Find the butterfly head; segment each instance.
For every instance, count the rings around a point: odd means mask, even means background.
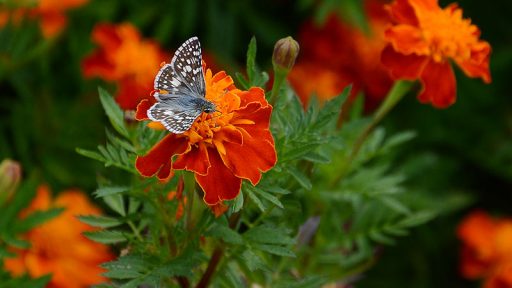
[[[209,114],[214,112],[217,111],[216,108],[215,104],[207,100],[203,102],[203,106],[202,108],[204,112],[209,113]]]

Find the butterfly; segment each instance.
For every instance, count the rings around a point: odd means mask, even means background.
[[[160,122],[169,131],[176,134],[180,134],[189,130],[193,123],[203,112],[208,113],[212,113],[216,111],[215,104],[205,99],[206,92],[204,74],[202,66],[202,60],[200,43],[198,37],[192,37],[186,41],[178,48],[169,64],[165,64],[159,71],[156,76],[154,82],[154,89],[159,92],[154,93],[154,96],[157,101],[147,112],[147,116],[151,120]]]

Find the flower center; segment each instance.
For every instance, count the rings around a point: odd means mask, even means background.
[[[471,58],[471,47],[475,45],[478,41],[478,31],[477,27],[471,24],[470,20],[462,18],[462,10],[452,5],[440,10],[424,13],[418,16],[421,27],[423,31],[423,37],[429,45],[430,54],[436,62],[441,62],[449,58],[461,61]]]

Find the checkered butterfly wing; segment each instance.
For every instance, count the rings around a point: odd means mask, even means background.
[[[201,51],[200,43],[197,37],[193,37],[189,39],[178,48],[170,64],[167,64],[162,67],[155,78],[154,83],[154,90],[164,90],[173,95],[185,95],[197,97],[205,97],[205,82],[203,73]],[[165,99],[165,93],[164,95],[157,93],[157,100]]]
[[[179,134],[188,130],[202,111],[197,103],[198,98],[204,99],[205,93],[205,84],[202,66],[201,50],[199,41],[197,37],[192,37],[179,47],[170,63],[163,66],[160,70],[155,78],[154,85],[154,90],[159,90],[154,95],[157,101],[148,111],[148,118],[154,121],[159,121],[171,132]],[[162,89],[168,92],[163,94]]]

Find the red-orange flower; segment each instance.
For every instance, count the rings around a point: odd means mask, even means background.
[[[450,62],[456,63],[468,77],[481,77],[485,83],[490,83],[489,59],[491,48],[488,42],[480,40],[480,31],[476,26],[471,24],[470,20],[462,18],[462,10],[458,8],[456,4],[452,4],[443,9],[439,7],[437,0],[397,0],[389,6],[389,11],[396,24],[388,29],[385,35],[389,43],[382,55],[382,61],[390,70],[392,76],[396,79],[420,80],[423,88],[418,97],[419,101],[423,103],[431,103],[434,107],[443,108],[450,106],[456,101],[456,81]]]
[[[220,210],[222,201],[234,199],[239,193],[241,187],[242,179],[247,179],[255,186],[261,178],[261,173],[270,170],[276,163],[276,154],[273,137],[269,129],[269,124],[272,108],[265,99],[263,89],[253,87],[246,91],[239,90],[234,85],[232,78],[222,71],[214,75],[209,68],[205,71],[206,99],[214,103],[219,113],[208,114],[204,113],[200,115],[190,129],[182,134],[168,134],[145,155],[137,158],[136,167],[141,174],[148,177],[157,174],[158,178],[165,179],[171,176],[171,169],[182,169],[194,172],[197,183],[203,188],[205,203]],[[154,100],[144,100],[138,105],[136,119],[141,120],[147,120],[147,111]],[[178,155],[175,161],[171,159],[174,155]]]
[[[37,194],[29,207],[23,211],[20,216],[24,217],[37,210],[45,210],[55,207],[62,207],[66,210],[55,218],[28,232],[24,237],[31,244],[30,248],[22,250],[16,249],[17,258],[6,258],[4,264],[5,269],[16,275],[27,273],[33,277],[39,277],[51,273],[52,277],[48,287],[61,288],[86,287],[106,281],[100,274],[105,271],[99,267],[99,264],[113,259],[113,255],[109,251],[108,247],[91,241],[83,236],[81,232],[93,230],[92,228],[76,219],[76,215],[83,215],[87,214],[100,215],[100,210],[91,204],[82,192],[75,190],[64,191],[54,199],[50,199],[50,191],[47,186],[40,186],[37,190]]]
[[[135,110],[138,103],[143,99],[150,98],[149,93],[153,87],[153,81],[159,66],[167,57],[158,44],[154,41],[142,39],[140,34],[136,28],[130,22],[117,25],[109,24],[99,24],[94,27],[92,34],[92,40],[100,46],[95,52],[85,58],[82,63],[82,68],[83,74],[87,77],[99,77],[108,81],[115,81],[119,86],[119,90],[117,93],[116,100],[123,110]]]
[[[288,80],[303,102],[307,103],[313,92],[321,99],[329,99],[337,95],[349,84],[353,83],[352,97],[362,91],[365,95],[367,108],[372,108],[384,98],[392,85],[392,81],[387,71],[380,61],[380,54],[385,46],[384,33],[389,24],[389,16],[385,13],[383,1],[377,0],[369,0],[364,2],[368,23],[368,31],[365,31],[346,22],[339,15],[333,14],[328,17],[326,23],[320,28],[311,21],[304,24],[299,35],[299,41],[301,48],[299,59],[289,75]]]
[[[463,276],[469,279],[475,279],[484,278],[485,280],[483,287],[489,288],[512,287],[512,219],[493,219],[486,213],[482,211],[476,211],[467,216],[458,227],[457,233],[463,244],[461,251],[461,264],[460,269]]]
[[[85,5],[89,0],[38,0],[34,6],[34,1],[22,1],[17,4],[28,7],[23,7],[12,10],[8,10],[0,11],[0,27],[6,24],[8,17],[14,22],[17,22],[24,17],[39,19],[42,32],[46,38],[50,38],[59,34],[67,25],[67,17],[65,13],[67,10],[79,7]]]

